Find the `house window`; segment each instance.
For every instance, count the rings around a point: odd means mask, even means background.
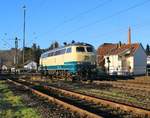
[[[118,56],[118,60],[121,61],[121,56]]]

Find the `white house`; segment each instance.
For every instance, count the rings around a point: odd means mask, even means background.
[[[147,57],[147,56],[144,49],[141,44],[137,43],[133,43],[135,44],[121,44],[115,47],[111,50],[110,50],[108,54],[104,56],[105,62],[105,67],[110,74],[126,75],[127,74],[139,75],[146,74]]]
[[[126,44],[121,44],[121,42],[120,42],[117,44],[107,44],[103,45],[100,47],[100,51],[102,51],[102,54],[103,58],[101,59],[104,63],[104,67],[107,72],[111,74],[126,75],[126,74],[139,75],[146,74],[147,58],[147,56],[145,50],[141,44],[139,43],[131,43],[131,30],[129,27],[128,34],[128,43]]]
[[[2,65],[2,70],[7,70],[8,69],[6,65]]]
[[[37,63],[33,61],[27,61],[25,64],[24,68],[28,70],[37,70]]]

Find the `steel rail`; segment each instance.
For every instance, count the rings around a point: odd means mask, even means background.
[[[119,88],[119,87],[123,87],[123,88],[135,89],[135,90],[145,90],[145,91],[150,91],[150,86],[147,85],[133,84],[133,83],[128,83],[128,82],[126,83],[125,82],[110,82],[110,81],[109,82],[108,81],[107,82],[105,81],[105,82],[103,82],[101,81],[101,82],[95,81],[94,84],[100,85],[100,84],[109,84],[112,85],[113,87],[118,87]],[[97,83],[96,83],[97,82]],[[97,83],[98,83],[98,84]]]
[[[93,96],[88,95],[81,93],[66,89],[63,89],[58,87],[43,85],[44,88],[48,90],[48,89],[51,90],[55,91],[59,93],[63,93],[63,94],[76,97],[82,99],[86,100],[90,102],[92,102],[96,104],[101,104],[106,106],[110,106],[110,107],[118,109],[118,108],[124,111],[131,112],[132,112],[139,115],[144,115],[150,117],[150,111],[146,109],[142,108],[129,105],[121,103],[116,102],[109,100],[100,98]],[[35,84],[36,83],[26,81],[27,80],[21,79],[19,80],[24,81],[25,81],[29,83],[31,84]]]
[[[74,113],[76,113],[80,115],[81,117],[92,118],[103,118],[103,117],[87,111],[77,107],[73,105],[67,103],[55,98],[41,92],[30,87],[26,85],[24,85],[18,82],[8,79],[8,81],[19,86],[23,86],[25,88],[29,90],[34,94],[38,95],[47,99],[48,101],[53,102],[60,105],[61,106],[62,106],[66,109]]]
[[[103,99],[88,95],[82,94],[78,92],[75,92],[73,91],[60,88],[57,88],[53,86],[49,86],[45,85],[44,88],[53,90],[58,92],[63,93],[67,95],[74,96],[78,98],[88,100],[86,101],[91,101],[96,104],[102,104],[107,106],[109,105],[110,107],[118,109],[118,108],[124,111],[131,112],[132,112],[139,115],[144,115],[150,117],[150,111],[142,108],[136,107],[134,107],[130,105],[123,104],[108,100]]]

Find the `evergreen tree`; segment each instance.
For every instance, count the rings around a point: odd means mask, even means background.
[[[33,57],[32,56],[33,52],[32,54],[32,49],[29,47],[25,47],[25,62],[29,60],[32,60]]]
[[[150,55],[150,48],[148,44],[147,43],[146,50],[147,55]]]
[[[59,47],[59,43],[56,41],[52,43],[48,49],[51,50]]]
[[[25,47],[24,51],[25,49],[25,62],[33,60],[32,61],[38,62],[37,63],[39,66],[39,62],[41,54],[49,50],[51,50],[55,48],[58,48],[59,47],[59,43],[56,41],[52,43],[49,48],[41,49],[39,45],[38,44],[38,47],[36,43],[32,43],[34,44],[30,47]],[[22,51],[20,51],[19,65],[21,68],[22,64]]]
[[[42,54],[42,49],[41,51],[40,46],[38,46],[36,50],[36,60],[35,60],[39,66],[39,62],[41,54]]]
[[[59,44],[56,40],[54,43],[54,48],[58,48],[59,46]]]
[[[36,55],[37,47],[35,43],[33,43],[32,48],[32,60],[35,61],[36,61]]]
[[[39,63],[39,61],[42,51],[40,48],[40,46],[38,46],[34,43],[32,47],[32,60],[35,61],[38,65]]]

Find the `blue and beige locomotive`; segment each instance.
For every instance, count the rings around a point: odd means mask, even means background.
[[[42,69],[46,71],[50,74],[59,75],[64,75],[68,74],[72,76],[76,76],[84,77],[92,71],[92,69],[94,69],[96,65],[96,55],[94,47],[92,45],[85,43],[74,43],[66,45],[65,46],[48,51],[42,54],[40,58],[40,65]]]

